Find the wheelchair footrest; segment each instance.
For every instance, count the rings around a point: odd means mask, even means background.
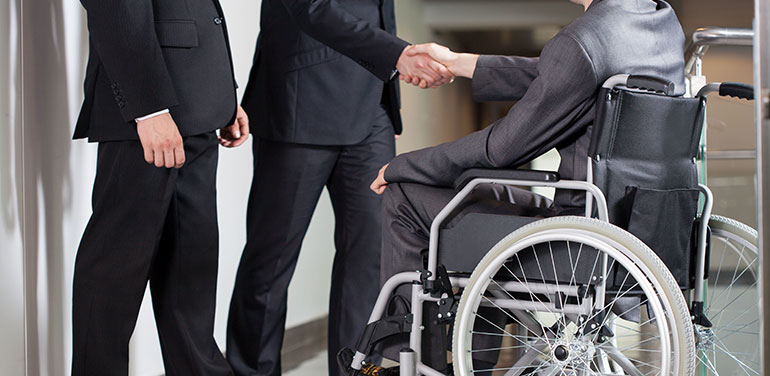
[[[367,362],[363,362],[360,370],[353,369],[351,366],[354,355],[353,350],[344,347],[337,355],[337,362],[340,369],[345,376],[395,376],[399,375],[398,368],[384,368]]]
[[[403,315],[388,316],[367,325],[356,347],[357,351],[364,354],[370,354],[374,346],[383,339],[398,334],[411,332],[411,326],[413,322],[413,314],[401,314]]]

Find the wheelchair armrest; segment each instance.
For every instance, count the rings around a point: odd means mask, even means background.
[[[550,171],[528,170],[512,169],[508,170],[500,169],[485,169],[473,168],[465,171],[456,179],[454,185],[455,189],[460,190],[471,181],[478,178],[493,179],[521,180],[541,182],[556,182],[560,181],[559,173]]]

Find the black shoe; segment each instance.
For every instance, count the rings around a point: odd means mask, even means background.
[[[365,362],[364,363],[360,372],[360,375],[373,376],[399,376],[399,367],[386,368],[369,363]]]
[[[398,367],[386,368],[367,362],[363,362],[361,369],[357,370],[351,368],[352,360],[353,362],[354,352],[348,348],[343,348],[337,355],[338,366],[346,376],[398,376],[399,372]]]

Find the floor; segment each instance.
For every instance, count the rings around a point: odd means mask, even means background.
[[[301,376],[324,375],[327,373],[327,353],[324,351],[319,353],[313,357],[303,362],[296,368],[288,372],[284,373],[284,376]]]

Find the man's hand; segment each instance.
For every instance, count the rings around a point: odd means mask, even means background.
[[[157,167],[176,168],[181,168],[185,162],[185,155],[182,138],[174,121],[169,113],[165,113],[148,119],[137,122],[137,130],[140,141],[144,151],[144,156],[147,163],[153,164]]]
[[[384,178],[384,174],[389,164],[385,164],[379,171],[378,175],[375,179],[370,186],[370,189],[377,194],[380,195],[384,192],[387,187],[388,182]]]
[[[237,111],[235,122],[231,125],[221,129],[219,133],[219,143],[223,146],[229,148],[237,147],[243,144],[248,138],[250,133],[249,128],[249,120],[247,114],[239,104]]]
[[[410,46],[406,52],[409,55],[426,55],[445,66],[454,76],[472,78],[479,56],[474,54],[456,53],[452,51],[448,48],[434,43],[428,43],[419,45]],[[412,84],[416,83],[412,79]]]
[[[452,81],[454,78],[453,74],[443,65],[439,63],[426,54],[410,54],[409,51],[414,46],[407,46],[404,50],[399,58],[396,67],[400,74],[400,78],[408,82],[416,82],[415,86],[420,86],[421,88],[436,87],[443,85]]]

